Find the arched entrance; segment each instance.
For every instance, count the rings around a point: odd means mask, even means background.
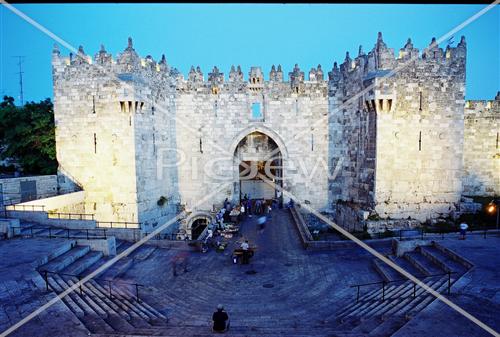
[[[283,180],[283,161],[281,149],[273,138],[263,132],[257,131],[252,131],[239,141],[234,152],[235,163],[238,167],[238,174],[239,180],[236,185],[237,195],[241,201],[246,196],[251,199],[263,199],[268,201],[279,198]]]
[[[209,212],[197,212],[193,214],[186,219],[186,227],[188,236],[195,241],[200,236],[210,223],[214,220],[212,216]]]
[[[199,218],[195,220],[194,220],[191,225],[191,236],[193,240],[199,239],[198,238],[208,225],[208,219],[206,218]]]

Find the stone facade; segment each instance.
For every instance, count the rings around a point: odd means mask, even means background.
[[[32,176],[12,178],[6,178],[0,179],[0,205],[6,205],[15,204],[43,197],[47,197],[57,195],[59,190],[57,175],[44,175],[42,176]]]
[[[102,48],[92,60],[80,47],[77,55],[63,58],[56,47],[53,52],[54,104],[56,127],[57,155],[61,170],[85,191],[85,212],[94,213],[99,221],[137,221],[151,227],[172,217],[182,208],[192,213],[209,212],[226,198],[238,202],[240,197],[238,147],[249,134],[258,132],[271,138],[277,146],[282,165],[283,187],[297,198],[296,202],[309,204],[321,210],[334,209],[337,214],[347,210],[349,215],[338,219],[365,219],[374,214],[381,218],[409,218],[423,220],[452,212],[462,193],[464,144],[464,105],[466,45],[463,37],[456,48],[439,49],[434,39],[421,56],[409,40],[396,59],[393,50],[387,48],[380,33],[375,47],[366,55],[360,47],[358,56],[352,60],[348,54],[340,66],[335,65],[326,78],[320,65],[308,71],[308,76],[295,64],[286,81],[281,66],[272,67],[267,80],[261,67],[251,67],[246,80],[240,67],[232,67],[227,78],[216,66],[205,76],[199,67],[192,67],[186,77],[168,65],[164,55],[158,63],[150,56],[138,57],[130,38],[127,48],[115,59]]]
[[[484,101],[467,101],[465,106],[464,153],[464,175],[463,194],[467,196],[500,196],[500,190],[500,92],[494,100]]]

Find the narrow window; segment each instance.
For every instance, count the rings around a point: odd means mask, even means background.
[[[500,139],[499,132],[497,132],[496,141],[496,149],[500,148],[499,147],[499,145]]]
[[[299,91],[299,87],[294,88],[296,89],[296,92],[298,95]]]
[[[419,111],[422,111],[422,92],[419,92]]]
[[[96,112],[95,107],[95,96],[93,96],[92,99],[93,106],[92,109],[93,114],[97,113]]]
[[[311,134],[311,151],[314,151],[314,134]]]
[[[252,118],[255,119],[262,119],[263,116],[262,115],[260,104],[261,103],[253,103],[252,106]]]
[[[421,137],[421,130],[419,133],[419,151],[421,151],[422,140]]]
[[[152,115],[154,115],[155,109],[154,105],[152,105],[151,112],[152,110]]]
[[[155,134],[153,131],[153,153],[156,153],[155,137]]]
[[[388,107],[388,112],[390,112],[392,108],[392,99],[388,99],[388,104],[387,109]]]
[[[126,108],[125,103],[124,101],[120,101],[120,108],[121,112],[125,112]]]
[[[200,137],[199,141],[200,153],[203,153],[203,145],[201,137]]]
[[[128,101],[128,111],[131,112],[132,112],[132,101]]]
[[[132,124],[131,119],[131,115],[129,115],[129,126],[133,125]]]
[[[137,113],[138,111],[138,103],[140,102],[136,101],[135,100],[134,111],[135,112]]]
[[[94,140],[94,153],[97,153],[97,140],[96,133],[93,134]]]
[[[144,102],[141,102],[140,105],[140,112],[142,113],[144,105]]]
[[[218,104],[217,99],[214,104],[214,112],[216,118],[217,116]]]

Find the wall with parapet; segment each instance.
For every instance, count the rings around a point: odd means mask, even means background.
[[[483,101],[467,101],[465,105],[464,157],[464,169],[463,194],[467,196],[489,196],[500,195],[500,91],[495,100]]]

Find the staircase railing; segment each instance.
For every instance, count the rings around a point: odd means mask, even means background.
[[[96,221],[96,227],[99,228],[115,228],[136,229],[141,229],[142,225],[141,223],[135,222],[112,221]]]
[[[417,283],[405,278],[395,280],[387,281],[381,281],[361,284],[351,285],[350,288],[357,288],[356,303],[360,302],[359,301],[360,295],[360,289],[361,287],[377,285],[382,285],[382,301],[386,300],[385,299],[385,295],[386,285],[393,283],[407,281],[411,281],[413,284],[413,297],[416,298],[416,291]],[[425,279],[441,276],[441,277],[446,275],[448,276],[447,285],[447,290],[448,296],[451,292],[451,275],[458,272],[447,272],[445,273],[441,273],[437,274],[429,275],[424,278]]]
[[[85,239],[89,240],[102,239],[107,239],[106,229],[80,229],[58,228],[47,226],[31,226],[25,227],[19,226],[9,227],[12,231],[12,237],[24,235],[20,232],[28,230],[30,237],[50,238],[49,239],[55,238],[78,239]],[[43,234],[35,232],[35,230],[49,231]],[[63,234],[55,234],[62,231],[63,231]]]
[[[116,284],[124,284],[132,286],[135,288],[135,296],[138,303],[141,302],[139,294],[139,288],[144,286],[143,284],[127,282],[119,280],[113,280],[102,278],[92,278],[92,280],[97,281],[101,281],[107,283],[108,287],[108,298],[113,300],[113,285],[116,289]],[[71,274],[65,273],[54,272],[46,270],[41,270],[40,272],[43,276],[46,285],[46,289],[48,292],[51,288],[48,278],[49,274],[61,276],[67,276],[79,279],[78,284],[79,291],[81,296],[83,296],[83,289],[84,283],[81,282],[82,278],[80,275]],[[56,291],[56,288],[51,290]]]

